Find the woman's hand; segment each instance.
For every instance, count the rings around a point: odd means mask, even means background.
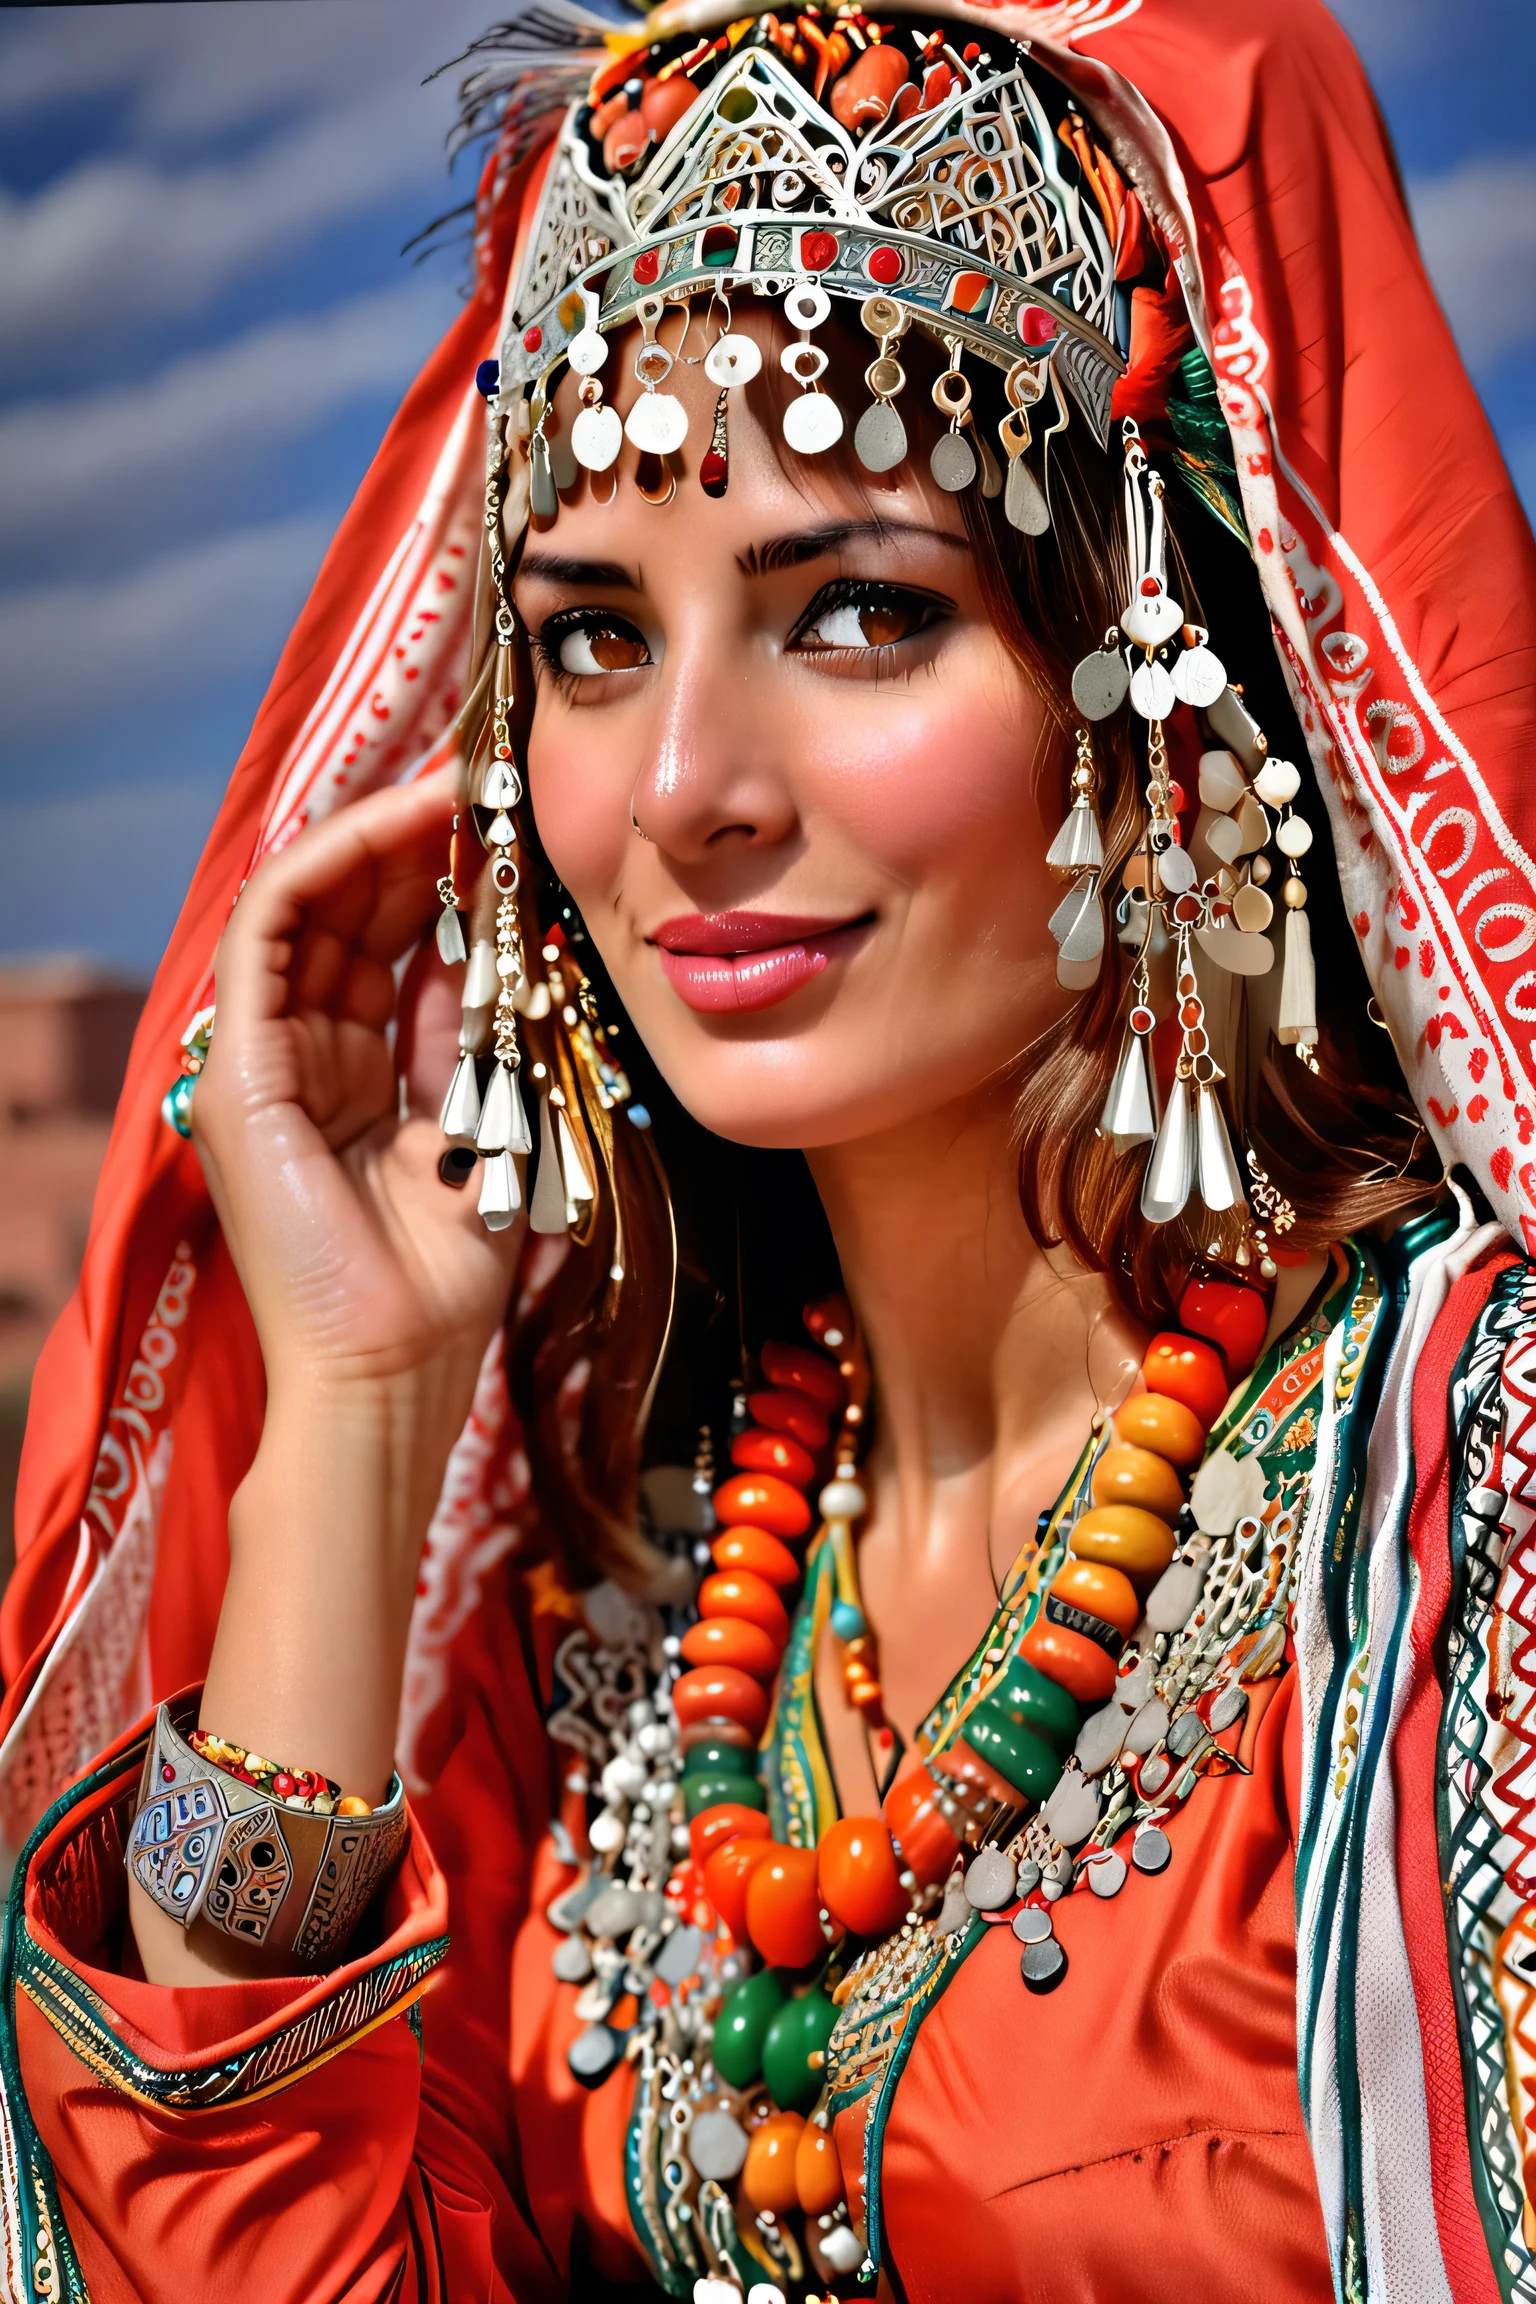
[[[445,863],[454,787],[449,773],[350,805],[262,862],[242,892],[216,956],[217,1019],[210,1054],[193,1099],[193,1136],[260,1334],[270,1389],[402,1379],[445,1362],[476,1368],[504,1306],[521,1228],[493,1237],[477,1218],[474,1189],[449,1189],[436,1172],[444,1144],[435,1117],[456,1052],[456,990],[432,954],[401,1032],[406,1119],[388,1030],[396,1014],[395,964],[426,929],[435,911],[435,882]]]

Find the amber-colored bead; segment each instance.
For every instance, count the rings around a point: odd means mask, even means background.
[[[806,2215],[826,2215],[842,2201],[845,2189],[840,2159],[830,2133],[809,2120],[802,2130],[797,2143],[795,2161],[795,2184],[799,2206]]]
[[[681,1653],[685,1662],[693,1666],[727,1665],[767,1681],[776,1671],[782,1647],[756,1624],[737,1618],[716,1616],[697,1621],[681,1639]]]
[[[739,1527],[724,1530],[715,1540],[711,1548],[711,1556],[717,1569],[723,1572],[741,1570],[757,1575],[777,1590],[785,1590],[798,1582],[800,1570],[795,1557],[778,1537],[756,1528]]]
[[[1090,1640],[1062,1626],[1053,1625],[1040,1616],[1025,1635],[1019,1650],[1025,1660],[1054,1680],[1081,1703],[1100,1703],[1111,1694],[1116,1678],[1116,1665],[1106,1652]]]
[[[1229,1387],[1224,1365],[1214,1346],[1199,1338],[1163,1332],[1151,1340],[1142,1363],[1142,1376],[1149,1390],[1172,1397],[1190,1408],[1208,1430],[1217,1422],[1227,1401]]]
[[[1092,1493],[1095,1505],[1128,1505],[1140,1507],[1170,1521],[1176,1518],[1185,1500],[1183,1487],[1174,1468],[1164,1457],[1142,1448],[1118,1442],[1107,1447],[1095,1465],[1092,1477]]]
[[[1235,1382],[1248,1372],[1259,1356],[1269,1324],[1269,1304],[1258,1290],[1243,1283],[1216,1279],[1198,1279],[1190,1281],[1179,1301],[1178,1316],[1184,1329],[1215,1344],[1224,1358],[1228,1373]]]
[[[845,1395],[844,1381],[835,1367],[820,1353],[801,1347],[768,1342],[763,1346],[760,1357],[763,1374],[771,1385],[804,1393],[830,1414],[842,1408]]]
[[[815,1476],[815,1463],[810,1453],[792,1436],[760,1430],[738,1433],[731,1443],[731,1461],[742,1471],[773,1473],[799,1487],[805,1488]]]
[[[735,1721],[756,1741],[766,1722],[769,1706],[768,1694],[761,1682],[740,1669],[721,1665],[710,1665],[684,1673],[673,1686],[672,1697],[679,1726],[685,1728],[697,1722],[722,1718]]]
[[[896,1928],[909,1910],[910,1899],[898,1880],[899,1868],[889,1829],[879,1817],[853,1817],[838,1819],[823,1832],[816,1850],[821,1901],[833,1916],[856,1935],[881,1936]]]
[[[1130,1505],[1097,1506],[1081,1516],[1071,1534],[1071,1549],[1078,1558],[1103,1562],[1131,1575],[1156,1574],[1168,1565],[1174,1550],[1174,1531],[1162,1517]]]
[[[921,1763],[899,1778],[885,1797],[883,1812],[906,1864],[922,1887],[931,1886],[946,1878],[961,1845],[939,1807],[935,1783],[927,1767]]]
[[[1142,1604],[1127,1577],[1119,1569],[1082,1558],[1069,1558],[1049,1588],[1056,1598],[1111,1625],[1125,1637],[1129,1637],[1140,1618]]]
[[[811,1508],[803,1494],[773,1473],[741,1473],[726,1481],[715,1493],[713,1501],[717,1519],[723,1525],[743,1524],[762,1528],[784,1539],[805,1535],[811,1523]]]
[[[746,1404],[749,1413],[760,1426],[773,1431],[788,1433],[809,1450],[816,1451],[826,1446],[829,1435],[829,1424],[826,1412],[806,1395],[785,1390],[767,1390],[748,1394]]]
[[[1118,1440],[1156,1454],[1181,1471],[1190,1471],[1202,1461],[1205,1443],[1205,1426],[1188,1406],[1170,1396],[1153,1392],[1138,1392],[1116,1409],[1113,1422]]]
[[[771,1584],[760,1576],[744,1569],[717,1573],[705,1578],[699,1589],[698,1605],[701,1618],[734,1617],[757,1626],[782,1648],[788,1638],[789,1621],[782,1601]]]
[[[776,1846],[770,1859],[754,1870],[747,1887],[746,1922],[751,1941],[771,1966],[801,1968],[824,1953],[828,1942],[820,1920],[821,1900],[817,1877],[817,1860],[815,1850]]]
[[[880,1682],[866,1672],[856,1679],[850,1679],[847,1684],[847,1693],[850,1702],[872,1728],[883,1724],[883,1697]]]
[[[740,1835],[714,1847],[702,1866],[705,1890],[713,1907],[738,1945],[747,1942],[746,1897],[750,1878],[759,1863],[767,1860],[774,1850],[771,1839]]]
[[[692,1860],[702,1866],[715,1849],[733,1839],[766,1841],[771,1839],[771,1828],[766,1814],[737,1802],[722,1802],[701,1812],[689,1825],[689,1847]]]
[[[740,2181],[744,2196],[754,2211],[783,2215],[798,2205],[796,2174],[798,2144],[805,2124],[802,2114],[776,2111],[751,2132]]]

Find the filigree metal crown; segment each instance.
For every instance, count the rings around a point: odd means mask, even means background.
[[[1058,131],[1068,100],[1014,42],[994,34],[956,48],[957,26],[880,25],[856,9],[744,20],[714,38],[685,36],[610,65],[566,117],[531,234],[500,366],[503,393],[547,375],[586,323],[605,332],[628,321],[646,298],[681,299],[712,289],[782,296],[808,280],[859,304],[876,292],[893,298],[912,320],[1003,368],[1047,361],[1105,442],[1113,384],[1126,365],[1116,345],[1115,258],[1097,207]]]

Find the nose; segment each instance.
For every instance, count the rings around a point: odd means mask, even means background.
[[[790,730],[762,688],[763,668],[753,666],[749,642],[689,636],[681,645],[675,639],[665,658],[652,746],[631,793],[631,819],[636,832],[681,863],[697,862],[726,850],[767,850],[794,835],[799,819],[785,747]]]

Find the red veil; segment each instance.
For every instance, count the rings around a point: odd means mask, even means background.
[[[1536,689],[1533,539],[1420,264],[1388,143],[1357,59],[1321,0],[1059,0],[1059,5],[943,8],[1023,39],[1076,93],[1175,247],[1191,318],[1214,363],[1274,635],[1329,809],[1347,910],[1420,1108],[1448,1163],[1465,1162],[1520,1247],[1536,1249],[1536,870],[1530,852],[1533,783],[1519,772]],[[254,860],[319,814],[383,783],[419,775],[447,751],[467,658],[484,451],[474,367],[497,347],[509,266],[543,166],[499,150],[482,176],[473,297],[411,390],[330,550],[243,752],[144,1012],[97,1198],[80,1284],[37,1369],[18,1503],[18,1565],[0,1616],[0,1822],[14,1849],[55,1792],[155,1698],[201,1676],[221,1602],[227,1506],[262,1427],[263,1377],[256,1341],[191,1149],[160,1116],[227,912]],[[429,1543],[402,1734],[402,1768],[413,1779],[457,1637],[520,1506],[514,1435],[498,1369],[490,1365]],[[655,34],[726,16],[711,0],[685,0],[650,19]]]

